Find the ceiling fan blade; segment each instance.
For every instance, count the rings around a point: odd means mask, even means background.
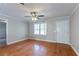
[[[33,17],[31,16],[23,16],[26,17]]]
[[[24,3],[19,3],[22,5],[24,5]]]
[[[38,15],[38,17],[44,17],[44,15]]]

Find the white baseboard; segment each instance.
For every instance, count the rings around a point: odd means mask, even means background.
[[[7,45],[13,44],[21,41],[26,40],[26,38],[23,38],[25,39],[18,40],[11,42],[7,43]]]
[[[45,41],[55,43],[61,43],[70,45],[70,43],[59,42],[50,40],[39,39],[35,39],[33,40]]]
[[[79,56],[79,54],[77,50],[73,47],[74,46],[68,43],[59,42],[50,40],[38,39],[32,39],[34,40],[45,41],[55,43],[61,43],[70,45],[77,55]],[[21,41],[26,40],[26,38],[24,39],[15,41],[7,43],[7,45],[13,44]]]
[[[77,50],[72,46],[74,45],[70,45],[76,54],[79,56],[79,54]]]
[[[33,39],[35,40],[44,41],[56,43],[61,43],[70,45],[71,47],[78,56],[79,56],[79,54],[77,50],[73,47],[74,46],[68,43],[58,42],[49,40],[37,39]]]

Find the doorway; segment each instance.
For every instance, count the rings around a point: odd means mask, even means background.
[[[0,22],[0,47],[7,45],[6,44],[6,22]]]

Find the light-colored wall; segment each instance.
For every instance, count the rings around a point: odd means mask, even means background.
[[[71,17],[70,24],[70,41],[73,47],[79,52],[79,5],[78,7],[75,11]]]
[[[64,23],[61,24],[65,27],[66,26],[66,28],[65,29],[61,29],[64,30],[63,35],[59,38],[64,41],[64,43],[67,43],[67,44],[69,43],[69,36],[68,35],[69,35],[69,27],[67,27],[67,26],[70,26],[68,25],[69,23],[68,23],[69,22],[69,17],[68,16],[65,16],[65,17],[58,17],[58,18],[48,18],[48,20],[46,19],[44,21],[38,21],[39,24],[40,22],[46,22],[47,23],[47,35],[46,36],[42,36],[42,35],[35,35],[33,34],[34,33],[33,25],[35,24],[32,22],[29,23],[29,27],[30,29],[29,29],[29,38],[40,39],[40,40],[49,40],[49,41],[54,41],[57,42],[57,40],[60,40],[57,38],[57,35],[58,33],[57,33],[57,24],[55,24],[61,20],[61,21],[64,21]],[[65,33],[68,31],[68,34]],[[62,41],[58,41],[58,42],[62,42],[63,43]],[[65,22],[67,22],[66,24]],[[65,38],[64,40],[63,38]],[[67,30],[66,29],[67,28]],[[63,35],[65,35],[63,36]],[[64,23],[65,23],[65,24]],[[66,25],[67,25],[67,26]],[[63,27],[62,27],[63,28]]]
[[[15,19],[11,18],[8,18],[8,31],[7,44],[10,44],[20,41],[27,39],[28,39],[28,23],[27,22],[19,21]]]
[[[19,39],[24,39],[22,38],[27,39],[28,39],[28,23],[27,22],[23,22],[19,21],[18,23],[17,21],[16,32],[16,38]]]

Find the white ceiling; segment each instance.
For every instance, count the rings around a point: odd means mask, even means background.
[[[19,20],[31,20],[31,18],[27,18],[23,16],[29,16],[31,11],[35,11],[40,12],[38,13],[46,16],[42,19],[49,17],[57,17],[66,16],[70,16],[73,10],[77,4],[75,3],[37,3],[35,4],[31,3],[27,3],[24,5],[18,4],[14,3],[16,4],[10,3],[3,3],[5,4],[0,4],[0,13],[6,15],[13,17]]]

